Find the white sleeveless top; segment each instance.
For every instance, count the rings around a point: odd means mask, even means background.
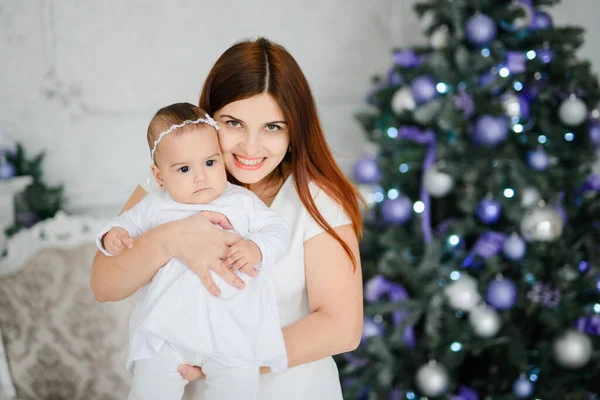
[[[272,280],[274,284],[281,326],[285,327],[305,317],[309,312],[304,261],[304,241],[305,241],[324,231],[313,219],[303,205],[295,189],[291,175],[284,183],[270,207],[284,218],[288,225],[291,235],[290,253],[278,262],[272,269]],[[294,367],[282,372],[263,374],[261,376],[258,400],[343,400],[337,366],[331,356],[320,360]],[[350,219],[341,207],[312,182],[310,188],[317,207],[322,215],[333,228],[351,223]],[[187,385],[184,400],[203,400],[204,380],[198,380]],[[142,187],[147,190],[153,190],[144,183]]]

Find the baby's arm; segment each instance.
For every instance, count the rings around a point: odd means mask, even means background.
[[[269,267],[285,255],[289,251],[290,239],[290,234],[287,224],[283,218],[264,204],[257,196],[250,192],[246,210],[249,220],[249,235],[243,240],[229,249],[233,251],[236,246],[246,249],[247,254],[255,256],[252,258],[248,257],[249,261],[262,264],[262,268]]]
[[[112,256],[121,254],[126,248],[130,248],[134,245],[132,238],[139,236],[150,229],[148,221],[150,206],[155,201],[155,196],[151,195],[147,195],[135,206],[122,214],[110,222],[105,227],[97,236],[96,241],[98,249],[107,256]]]

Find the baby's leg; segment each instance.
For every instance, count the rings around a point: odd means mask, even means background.
[[[182,363],[182,357],[166,343],[165,344],[159,354],[153,358],[136,361],[133,371],[133,375],[131,389],[128,400],[181,400],[184,391],[184,388],[188,381],[182,378],[177,371],[178,366]]]
[[[258,394],[260,373],[258,368],[254,369],[229,367],[211,359],[206,359],[202,366],[203,371],[206,375],[206,389],[204,395],[205,400],[227,400],[231,399],[240,400],[255,400]]]

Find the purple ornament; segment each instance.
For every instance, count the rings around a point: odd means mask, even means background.
[[[6,180],[12,178],[16,175],[16,170],[14,166],[10,163],[7,161],[5,162],[0,162],[0,180]]]
[[[473,115],[475,108],[474,102],[472,96],[464,90],[461,90],[458,95],[454,99],[455,107],[463,112],[465,116],[469,117]]]
[[[530,29],[535,30],[542,30],[551,28],[553,25],[552,17],[548,13],[540,11],[535,12],[529,25]]]
[[[542,171],[548,168],[549,164],[549,158],[548,154],[541,149],[539,149],[532,151],[528,152],[527,157],[528,163],[533,170],[538,171]]]
[[[536,52],[536,57],[542,61],[542,62],[547,64],[551,62],[552,61],[554,57],[554,53],[551,49],[547,48],[541,48],[543,49],[538,49]]]
[[[376,323],[372,318],[365,317],[364,319],[362,337],[363,340],[374,336],[381,336],[383,332],[383,328],[381,324]]]
[[[506,310],[512,308],[516,302],[517,294],[517,288],[515,283],[509,278],[504,277],[491,281],[487,289],[486,298],[487,303],[500,310]]]
[[[400,196],[395,199],[386,199],[383,203],[381,209],[381,214],[384,221],[390,224],[395,225],[399,225],[403,224],[409,220],[411,216],[412,212],[412,202],[405,196]]]
[[[366,157],[358,160],[355,165],[353,171],[354,180],[359,184],[373,184],[378,183],[381,178],[381,173],[376,159],[368,157]]]
[[[515,74],[524,73],[526,70],[526,57],[525,53],[521,52],[509,51],[506,56],[506,66],[508,70],[509,70],[511,74]]]
[[[466,23],[466,36],[468,41],[479,46],[484,46],[494,41],[497,36],[497,27],[495,21],[490,17],[484,14],[476,14],[468,19]]]
[[[394,68],[393,68],[389,70],[387,77],[387,81],[388,85],[393,86],[399,86],[403,84],[403,79],[400,73]]]
[[[458,395],[454,396],[451,400],[479,400],[479,398],[476,392],[472,388],[465,386],[461,385],[460,387],[459,385],[459,391]]]
[[[436,87],[436,81],[432,77],[428,76],[419,76],[412,81],[411,86],[411,92],[415,101],[419,105],[428,102],[435,98],[438,94]]]
[[[595,147],[599,147],[600,145],[600,122],[594,121],[592,122],[591,122],[588,128],[589,132],[589,136]]]
[[[545,307],[556,307],[560,302],[561,298],[561,294],[559,289],[554,288],[549,284],[542,283],[537,281],[533,286],[531,290],[527,294],[527,296],[533,303],[537,303],[541,304]]]
[[[410,68],[414,67],[419,66],[421,61],[419,57],[418,57],[411,48],[407,50],[399,50],[394,52],[393,57],[394,64],[406,68]]]
[[[506,238],[506,234],[499,232],[491,231],[487,231],[480,236],[475,243],[471,252],[485,259],[489,258],[499,253]]]
[[[600,315],[593,315],[591,316],[580,317],[578,320],[576,320],[574,324],[575,328],[590,335],[600,336]]]
[[[521,377],[514,381],[513,386],[513,394],[518,398],[525,398],[529,397],[533,394],[534,390],[533,384],[530,380],[525,377]]]
[[[473,130],[473,139],[477,143],[487,147],[493,147],[505,140],[508,135],[508,124],[506,118],[490,115],[483,115],[476,120]]]
[[[365,289],[364,298],[369,302],[377,301],[385,295],[387,295],[390,301],[395,303],[405,301],[409,299],[408,291],[400,284],[389,281],[380,275],[376,275],[365,284]],[[409,326],[404,329],[403,340],[411,348],[415,346],[415,341],[414,330],[412,326]],[[393,313],[392,317],[394,326],[398,326],[408,315],[408,311],[402,310]]]
[[[492,224],[498,221],[501,215],[501,206],[499,202],[495,200],[491,199],[483,199],[480,203],[477,209],[477,216],[483,223],[488,224]]]

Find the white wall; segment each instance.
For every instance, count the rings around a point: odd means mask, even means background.
[[[384,72],[390,65],[392,47],[422,42],[411,0],[303,0],[218,1],[196,0],[105,0],[3,0],[0,4],[0,128],[13,138],[22,142],[31,155],[46,149],[45,173],[49,183],[65,183],[69,211],[108,215],[116,213],[147,169],[149,163],[145,132],[150,116],[160,107],[176,101],[196,102],[203,80],[217,57],[229,46],[240,39],[265,36],[285,46],[299,62],[312,86],[329,142],[344,170],[349,171],[354,161],[361,153],[365,141],[360,127],[353,118],[354,112],[361,108],[372,74]],[[593,60],[597,72],[600,66],[598,44],[593,41],[600,29],[594,23],[599,15],[600,3],[596,0],[576,0],[564,3],[555,13],[557,21],[582,24],[588,28],[588,43],[581,54]]]

